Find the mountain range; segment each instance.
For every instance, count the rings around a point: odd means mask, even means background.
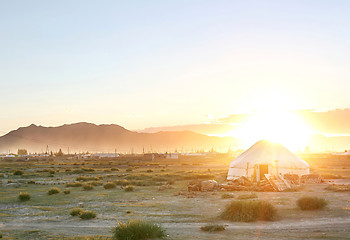
[[[231,145],[233,150],[239,150],[241,144],[238,138],[210,136],[202,133],[194,132],[197,127],[190,125],[185,125],[177,128],[173,127],[155,128],[146,129],[145,131],[130,131],[121,126],[113,124],[109,125],[97,125],[90,123],[82,123],[67,124],[56,127],[48,127],[38,126],[33,124],[26,127],[21,127],[8,133],[0,138],[0,153],[17,153],[18,149],[27,149],[30,153],[51,151],[56,152],[60,149],[64,152],[76,153],[81,152],[113,152],[115,151],[123,153],[159,152],[190,151],[205,150],[207,151],[213,148],[218,151],[223,152],[227,151]],[[312,152],[335,151],[342,151],[350,149],[350,136],[342,136],[328,137],[321,135],[314,135],[310,140],[308,145]]]
[[[77,123],[73,124],[68,124],[57,127],[48,127],[38,126],[33,124],[29,126],[20,128],[0,137],[0,153],[6,153],[11,152],[16,153],[19,148],[27,149],[29,153],[51,151],[55,152],[59,149],[66,153],[83,152],[113,152],[115,151],[127,153],[134,152],[157,152],[164,151],[173,152],[177,150],[189,151],[205,149],[208,150],[212,148],[224,151],[228,149],[230,145],[237,145],[237,139],[229,137],[221,137],[209,136],[189,131],[161,131],[153,133],[141,133],[128,130],[118,125],[97,125],[89,123]]]

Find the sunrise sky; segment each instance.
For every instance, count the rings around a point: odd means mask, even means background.
[[[248,141],[271,134],[270,138],[306,139],[310,134],[319,133],[326,135],[350,135],[349,113],[350,101],[350,1],[296,1],[206,1],[202,0],[184,1],[21,1],[12,0],[0,2],[0,107],[0,136],[16,128],[34,123],[39,125],[52,126],[75,122],[110,123],[118,124],[130,129],[194,124],[221,125],[207,134],[246,137]],[[249,117],[237,122],[239,116]]]

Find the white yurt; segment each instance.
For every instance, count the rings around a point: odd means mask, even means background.
[[[258,181],[264,178],[264,174],[277,175],[291,174],[304,175],[309,174],[309,164],[287,149],[280,144],[271,142],[266,140],[261,140],[240,155],[230,163],[227,180],[233,180],[239,177],[244,176],[253,181]]]

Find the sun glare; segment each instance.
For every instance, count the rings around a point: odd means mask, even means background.
[[[255,142],[264,139],[274,142],[280,143],[292,151],[299,151],[304,150],[308,143],[311,134],[311,130],[298,114],[292,112],[280,111],[265,111],[252,114],[242,125],[230,135],[240,138],[244,146],[249,146]]]

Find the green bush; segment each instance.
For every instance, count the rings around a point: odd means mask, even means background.
[[[223,225],[213,224],[209,224],[211,225],[207,225],[202,227],[201,228],[202,231],[213,232],[221,231],[225,230],[225,227]]]
[[[83,209],[79,208],[74,208],[70,211],[70,215],[73,216],[77,216],[81,215],[81,214],[83,211]]]
[[[14,175],[23,175],[24,173],[24,172],[20,170],[16,170],[13,174]]]
[[[22,201],[26,201],[30,200],[31,197],[29,193],[25,192],[20,192],[20,193],[18,197],[19,200]]]
[[[67,182],[66,187],[81,187],[83,184],[80,182],[75,182],[73,183],[68,183]]]
[[[108,182],[110,183],[106,183],[104,186],[105,189],[112,189],[116,188],[116,185],[114,183]]]
[[[61,191],[59,188],[55,187],[51,188],[48,192],[48,195],[51,195],[60,193]]]
[[[243,200],[250,199],[258,198],[258,195],[255,193],[250,193],[252,194],[246,194],[240,195],[236,198],[239,200]]]
[[[26,183],[29,184],[35,184],[35,180],[30,180]]]
[[[64,189],[64,193],[65,195],[70,194],[70,190],[66,189],[65,191]]]
[[[93,186],[90,184],[84,184],[83,186],[83,190],[87,191],[92,190],[93,190]]]
[[[270,221],[275,220],[277,214],[276,210],[272,204],[266,201],[259,200],[253,201],[255,200],[245,200],[243,201],[232,201],[224,210],[221,214],[221,218],[232,221],[245,222],[251,222],[259,220],[262,221]]]
[[[135,191],[133,190],[135,189],[134,186],[126,186],[124,190],[124,191],[129,192]]]
[[[318,210],[323,209],[327,206],[328,202],[325,199],[317,197],[305,196],[298,199],[297,202],[298,207],[302,210]]]
[[[234,198],[236,196],[234,194],[230,193],[225,193],[221,195],[221,198],[226,199],[230,198]]]
[[[92,211],[82,211],[79,217],[84,220],[88,220],[91,219],[96,218],[96,213]]]
[[[142,221],[128,221],[130,222],[123,223],[119,222],[118,226],[114,229],[114,232],[113,239],[120,240],[136,240],[151,239],[155,238],[162,239],[166,237],[165,231],[162,228],[162,227],[156,224]]]

